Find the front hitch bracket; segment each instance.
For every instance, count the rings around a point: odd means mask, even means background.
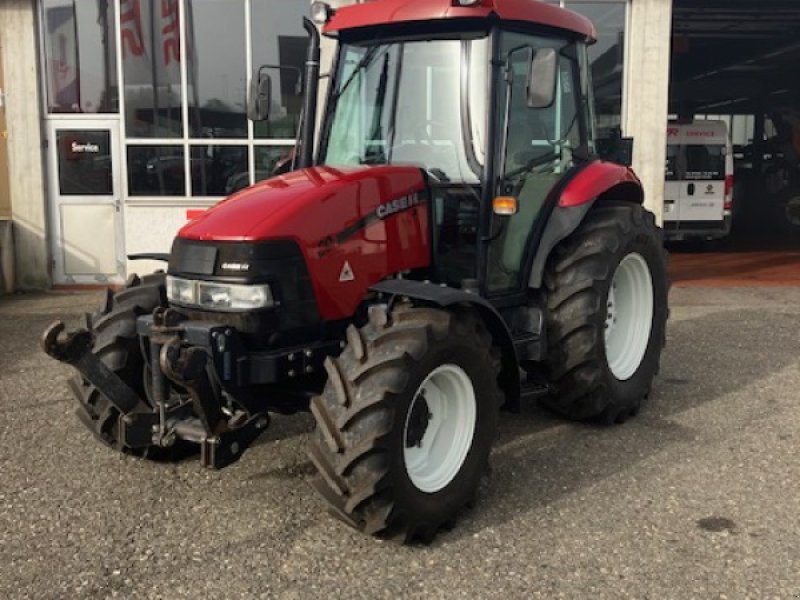
[[[41,345],[46,354],[73,367],[103,394],[120,413],[119,441],[122,446],[133,448],[146,448],[153,444],[170,445],[165,441],[177,438],[200,444],[202,466],[221,469],[237,461],[247,449],[269,425],[269,415],[265,412],[232,414],[224,409],[220,387],[211,374],[214,367],[207,349],[195,346],[185,346],[181,338],[181,320],[178,315],[166,310],[155,312],[155,327],[149,332],[153,391],[156,401],[156,410],[143,410],[147,407],[132,388],[97,357],[92,351],[95,340],[92,332],[86,328],[64,334],[65,326],[61,321],[52,323],[42,336]],[[189,392],[196,418],[186,418],[173,422],[165,412],[167,393],[165,377]]]
[[[223,432],[215,436],[201,440],[201,463],[205,468],[221,469],[239,460],[242,454],[260,435],[268,426],[270,421],[267,413],[262,413],[253,416],[235,429]]]
[[[80,329],[62,336],[65,326],[63,322],[57,321],[50,325],[44,333],[41,342],[42,348],[46,354],[59,361],[73,366],[84,378],[92,383],[114,406],[123,415],[134,412],[140,407],[141,401],[135,392],[117,375],[108,368],[92,351],[94,340],[93,334],[88,329]]]
[[[220,401],[209,375],[208,355],[205,349],[198,347],[183,347],[180,339],[173,339],[162,346],[160,354],[160,367],[162,371],[169,379],[189,392],[194,408],[207,433],[212,436],[222,432],[227,428],[227,417],[223,411]]]
[[[209,355],[205,349],[198,347],[184,347],[179,339],[172,339],[161,348],[160,365],[163,372],[173,382],[186,389],[189,393],[202,430],[199,434],[193,432],[194,426],[190,423],[177,426],[176,433],[185,439],[195,439],[201,448],[201,464],[208,468],[221,469],[237,461],[243,453],[269,425],[269,416],[265,413],[259,413],[249,416],[239,412],[238,418],[229,416],[223,411],[218,393],[209,375]]]

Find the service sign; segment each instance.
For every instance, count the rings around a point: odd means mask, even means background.
[[[726,124],[722,121],[706,121],[687,124],[670,124],[667,129],[667,145],[725,145],[728,140],[728,133]]]

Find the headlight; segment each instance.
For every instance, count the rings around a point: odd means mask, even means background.
[[[270,307],[274,305],[270,287],[266,285],[239,285],[210,283],[200,281],[198,285],[198,302],[201,307],[213,309],[221,309],[244,310]]]
[[[196,304],[196,289],[195,282],[178,278],[167,276],[167,296],[169,301],[181,304],[192,305]]]
[[[186,280],[174,277],[167,276],[167,296],[170,301],[182,305],[195,306],[211,310],[252,310],[273,307],[275,303],[270,286],[265,284],[257,285],[245,285]]]

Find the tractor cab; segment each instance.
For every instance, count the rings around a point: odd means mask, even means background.
[[[391,7],[375,5],[374,23],[364,16],[365,7],[328,10],[317,7],[313,13],[324,16],[324,32],[339,39],[320,135],[316,164],[334,167],[373,165],[416,165],[425,171],[431,205],[433,266],[431,278],[459,288],[470,281],[490,297],[524,290],[531,258],[525,251],[540,230],[534,226],[544,218],[547,196],[570,169],[587,162],[595,150],[587,49],[595,34],[591,25],[581,17],[537,2],[453,2],[449,0],[421,3],[426,6],[406,11],[407,17],[380,22]],[[384,2],[376,4],[409,7],[409,2]]]

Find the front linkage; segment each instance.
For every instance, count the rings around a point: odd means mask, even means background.
[[[84,379],[92,383],[118,411],[118,439],[121,447],[140,452],[153,447],[170,448],[180,439],[200,446],[201,463],[206,467],[219,469],[236,462],[244,452],[269,425],[269,415],[250,394],[248,385],[274,382],[277,375],[302,357],[299,368],[309,371],[320,368],[329,348],[307,348],[301,351],[247,354],[235,329],[211,323],[192,321],[172,309],[159,307],[150,315],[137,318],[136,327],[150,365],[145,371],[149,379],[148,404],[143,403],[132,388],[93,353],[94,335],[89,329],[81,329],[62,337],[65,327],[61,321],[52,324],[43,334],[42,347],[48,355],[75,368]]]

